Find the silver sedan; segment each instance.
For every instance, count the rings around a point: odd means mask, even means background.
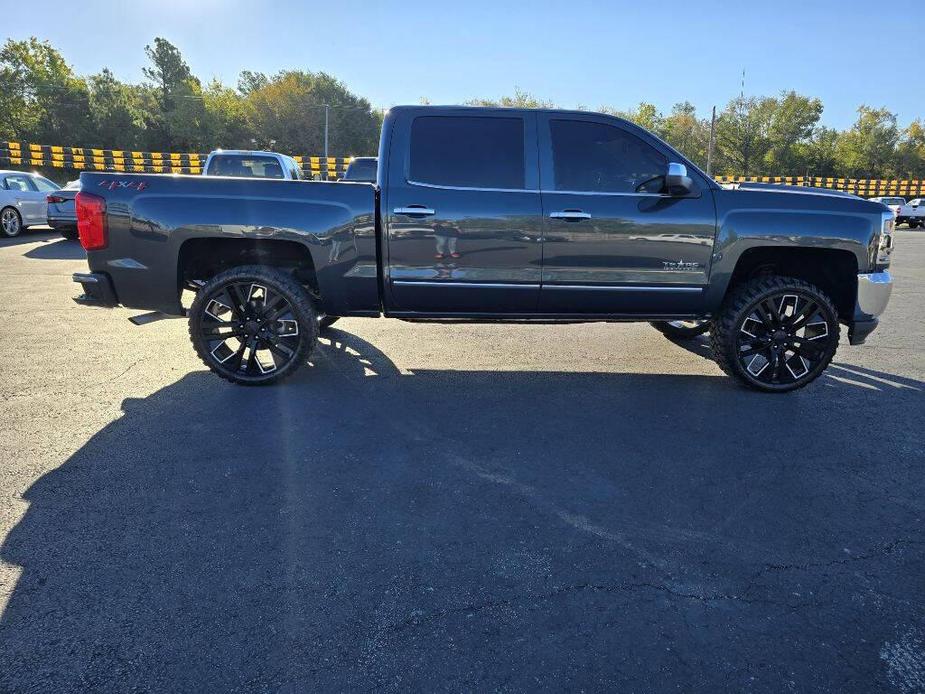
[[[60,186],[39,175],[21,171],[0,170],[0,232],[7,237],[13,237],[29,226],[47,224],[47,203],[46,198],[49,193],[59,190]]]

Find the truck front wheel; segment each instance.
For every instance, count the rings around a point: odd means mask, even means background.
[[[711,341],[715,359],[723,371],[745,385],[765,392],[787,392],[803,387],[817,378],[831,362],[838,345],[840,331],[836,310],[830,299],[815,286],[795,278],[772,276],[755,279],[736,288],[728,298],[711,326]]]
[[[317,341],[318,321],[309,293],[290,275],[282,271],[262,266],[241,266],[218,274],[201,287],[189,311],[189,334],[196,352],[208,368],[224,379],[241,385],[262,385],[274,382],[291,375],[306,361]]]

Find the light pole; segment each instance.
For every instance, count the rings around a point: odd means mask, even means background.
[[[713,105],[712,112],[707,158],[706,172],[708,176],[712,176],[712,165],[713,153],[715,142],[716,107]]]
[[[326,179],[328,172],[329,141],[329,105],[325,103],[324,108],[325,119],[324,120],[324,149],[325,165]]]

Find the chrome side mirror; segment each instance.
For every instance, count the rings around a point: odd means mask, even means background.
[[[680,163],[672,162],[668,164],[668,171],[666,177],[666,187],[669,193],[674,194],[687,194],[693,189],[693,181],[688,175],[687,169],[685,165]]]

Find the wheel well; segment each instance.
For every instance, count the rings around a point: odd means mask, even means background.
[[[204,281],[232,267],[243,265],[264,265],[291,270],[296,279],[314,293],[318,293],[318,284],[314,266],[310,252],[305,246],[293,241],[214,238],[188,239],[180,248],[178,262],[178,288],[182,289],[195,280]]]
[[[770,275],[790,276],[810,282],[828,295],[835,305],[841,318],[850,319],[853,315],[857,293],[857,260],[851,252],[835,249],[760,247],[745,251],[736,264],[727,292],[739,284],[761,276]]]

